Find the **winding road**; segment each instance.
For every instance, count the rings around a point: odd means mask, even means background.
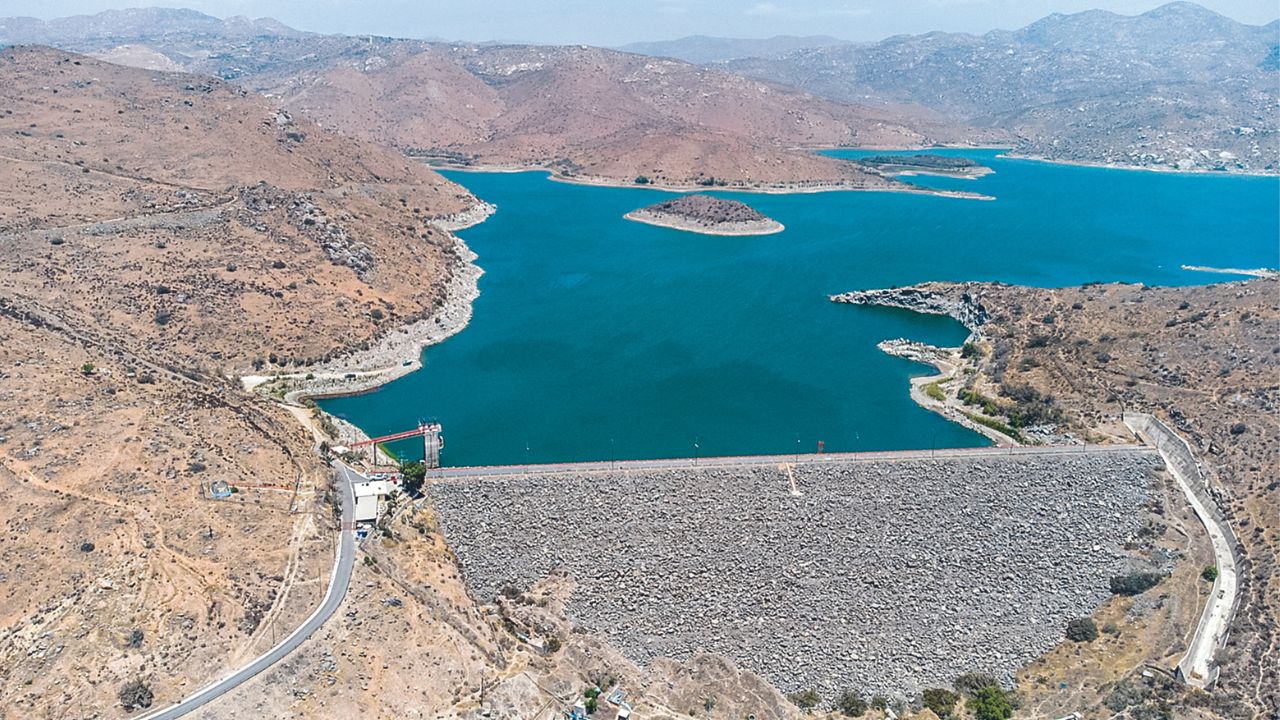
[[[1133,432],[1147,436],[1160,452],[1170,473],[1184,493],[1189,504],[1204,527],[1211,543],[1218,574],[1214,580],[1211,593],[1185,654],[1176,667],[1189,684],[1202,688],[1212,685],[1217,679],[1216,654],[1225,643],[1235,611],[1238,592],[1238,577],[1233,545],[1237,542],[1227,520],[1216,513],[1202,500],[1200,491],[1206,484],[1189,445],[1174,430],[1150,414],[1129,412],[1124,415],[1123,421]]]
[[[171,720],[182,717],[231,691],[289,655],[303,643],[335,613],[345,597],[353,571],[355,555],[354,510],[355,505],[353,482],[362,478],[356,471],[339,462],[334,465],[343,490],[341,505],[341,523],[337,551],[328,589],[322,602],[303,623],[281,641],[245,666],[210,684],[175,704],[140,716],[134,720]]]

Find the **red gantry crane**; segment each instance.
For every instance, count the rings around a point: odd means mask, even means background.
[[[416,429],[401,432],[353,443],[349,446],[353,449],[367,446],[371,447],[373,463],[376,464],[376,448],[379,443],[396,441],[421,436],[424,441],[424,464],[428,469],[439,468],[439,457],[444,445],[441,424],[433,423],[420,423]]]

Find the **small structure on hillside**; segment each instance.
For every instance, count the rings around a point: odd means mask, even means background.
[[[354,518],[355,522],[372,522],[376,521],[388,496],[396,489],[397,484],[389,479],[375,479],[368,478],[353,484],[353,491],[355,498]]]
[[[230,497],[233,492],[231,486],[225,480],[217,480],[210,484],[210,494],[212,498],[219,499],[224,499]]]

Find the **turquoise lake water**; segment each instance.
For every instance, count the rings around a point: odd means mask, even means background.
[[[907,378],[932,369],[880,353],[875,343],[902,336],[941,345],[958,345],[968,333],[951,319],[830,303],[831,293],[933,280],[993,280],[1048,287],[1108,280],[1180,286],[1240,278],[1180,270],[1181,264],[1246,268],[1280,266],[1280,179],[1168,174],[1065,166],[998,158],[996,151],[963,151],[997,171],[979,180],[915,177],[918,184],[982,192],[998,200],[982,201],[897,193],[843,192],[789,195],[717,193],[746,202],[787,226],[783,233],[757,237],[704,236],[625,221],[621,215],[667,196],[654,190],[584,187],[549,181],[544,173],[445,173],[499,209],[487,222],[461,233],[485,271],[471,324],[460,334],[424,352],[424,369],[364,396],[323,401],[322,406],[376,436],[409,428],[422,419],[437,419],[445,425],[447,466],[815,451],[819,439],[829,451],[978,446],[987,440],[916,406],[907,395]],[[421,447],[409,442],[396,448],[411,457]]]

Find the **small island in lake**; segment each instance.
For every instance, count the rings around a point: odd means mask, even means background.
[[[694,194],[668,200],[625,214],[626,219],[685,231],[719,235],[760,235],[780,232],[785,228],[782,224],[760,213],[744,203],[701,194]]]
[[[930,174],[948,176],[977,177],[991,173],[991,169],[968,158],[933,154],[915,154],[913,155],[885,155],[871,156],[858,159],[859,163],[891,175]]]

